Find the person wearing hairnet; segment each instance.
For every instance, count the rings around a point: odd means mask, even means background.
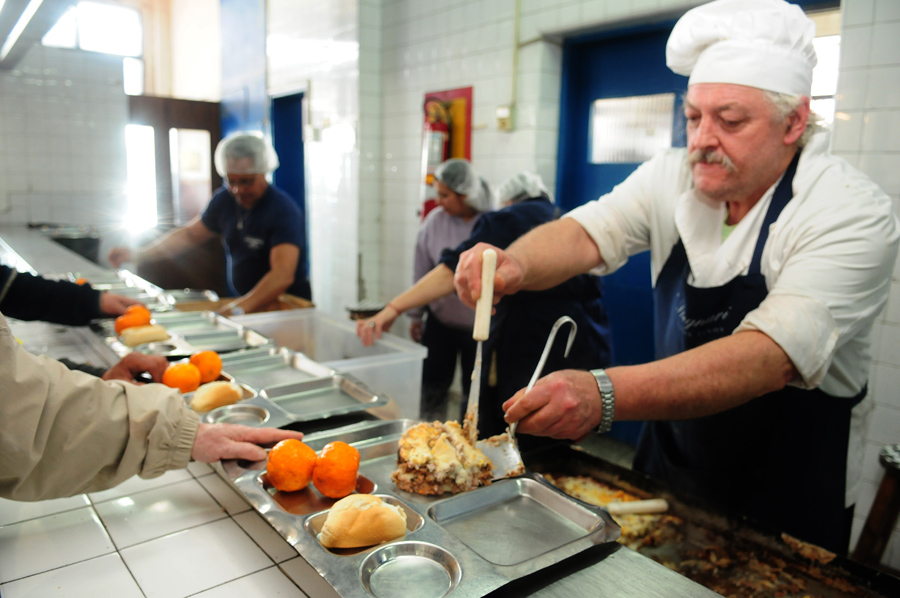
[[[157,259],[175,256],[191,247],[200,245],[217,235],[223,238],[229,263],[228,282],[232,293],[240,296],[221,311],[227,314],[249,313],[263,309],[285,292],[311,300],[311,291],[301,250],[305,245],[305,225],[303,214],[292,199],[282,191],[268,183],[266,175],[279,167],[278,158],[270,142],[256,132],[239,132],[227,136],[217,146],[214,159],[217,171],[225,180],[224,187],[215,193],[202,215],[195,218],[185,226],[170,232],[136,253],[125,247],[112,248],[108,258],[114,268],[125,262]]]
[[[593,430],[606,431],[613,420],[647,420],[634,461],[635,469],[770,527],[840,553],[846,553],[861,468],[865,419],[873,401],[866,394],[873,323],[887,301],[900,233],[890,198],[861,172],[829,152],[829,136],[810,112],[815,26],[799,7],[780,0],[716,0],[686,12],[676,24],[667,43],[667,64],[677,73],[690,76],[683,109],[687,120],[687,148],[669,149],[642,165],[613,191],[524,236],[498,256],[493,300],[521,291],[547,288],[580,272],[612,273],[636,253],[650,250],[655,304],[656,362],[590,371],[563,370],[541,378],[530,392],[519,391],[504,404],[507,422],[519,421],[520,432],[577,439]],[[481,255],[486,246],[478,245],[461,257],[455,281],[460,297],[471,306],[480,295]]]
[[[468,395],[475,355],[475,342],[472,337],[475,314],[454,295],[449,293],[421,303],[407,313],[410,320],[410,336],[429,350],[423,364],[420,417],[425,420],[445,420],[449,399],[449,390],[454,378],[457,360],[460,360],[463,397]],[[429,212],[419,231],[416,242],[413,281],[417,284],[437,266],[443,249],[457,245],[468,237],[483,213],[493,210],[493,192],[468,161],[463,159],[450,159],[440,164],[436,170],[434,184],[437,194],[438,207]],[[377,325],[377,334],[391,327],[382,328],[376,318],[357,323],[358,331],[366,346],[374,342],[370,329]],[[401,313],[392,300],[382,312],[394,313],[390,323]],[[367,330],[359,330],[364,324]]]
[[[552,327],[560,316],[570,316],[577,324],[577,332],[568,358],[564,357],[568,329],[558,335],[544,367],[545,372],[574,367],[599,368],[609,366],[610,356],[609,330],[606,312],[601,299],[600,277],[582,273],[552,288],[534,292],[525,292],[501,299],[492,318],[489,337],[483,344],[484,363],[491,365],[482,369],[481,395],[479,403],[479,436],[483,438],[502,433],[506,426],[500,403],[528,383],[538,363]],[[400,313],[446,296],[455,297],[453,278],[459,255],[481,241],[504,248],[534,227],[556,219],[558,212],[551,195],[538,174],[523,172],[512,177],[501,186],[498,194],[503,209],[483,214],[474,227],[470,237],[455,247],[442,251],[438,264],[412,287],[391,301],[391,305],[369,320],[357,323],[358,333],[367,345],[389,327]],[[536,448],[537,440],[523,435],[518,438],[522,449]],[[465,413],[465,400],[459,418]]]

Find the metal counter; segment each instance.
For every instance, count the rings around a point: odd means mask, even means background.
[[[620,544],[613,543],[594,547],[552,566],[507,584],[489,595],[493,597],[517,597],[528,596],[554,598],[559,597],[586,596],[628,598],[697,598],[714,597],[719,595]],[[73,271],[89,273],[103,273],[104,269],[56,243],[38,231],[29,230],[23,226],[0,226],[0,255],[6,245],[37,272],[46,274]],[[84,329],[66,327],[65,341],[68,354],[62,355],[49,346],[46,352],[55,357],[66,356],[75,359],[86,353],[98,352],[93,339],[98,338]],[[13,322],[15,334],[21,331],[44,331],[51,340],[61,327],[49,324]],[[323,579],[312,579],[301,588],[310,595],[321,596],[327,594]],[[107,355],[107,365],[112,365],[115,355]],[[215,467],[221,477],[225,477],[221,467]]]

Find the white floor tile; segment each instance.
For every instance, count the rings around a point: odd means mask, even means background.
[[[317,598],[340,598],[338,593],[334,589],[310,564],[305,561],[302,557],[298,557],[279,564],[279,568],[305,592],[310,596],[314,596]]]
[[[10,581],[114,552],[115,548],[93,509],[87,507],[49,516],[0,527],[0,582]]]
[[[257,573],[247,576],[195,595],[199,598],[307,598],[306,594],[301,591],[279,568],[274,566]]]
[[[0,592],[4,598],[31,598],[45,596],[64,596],[68,598],[96,598],[100,596],[114,596],[118,598],[143,598],[143,594],[118,554],[109,554],[79,563],[63,567],[5,584],[0,585]]]
[[[217,475],[208,475],[197,479],[197,480],[230,515],[245,512],[252,508],[241,495],[236,492],[231,486]]]
[[[121,497],[175,483],[193,478],[187,470],[171,470],[161,476],[150,479],[144,479],[137,476],[132,477],[116,487],[100,492],[92,493],[88,495],[92,502],[97,503]]]
[[[187,481],[96,504],[95,508],[106,526],[116,546],[120,549],[148,540],[207,523],[227,516],[223,509],[203,488],[197,481],[192,478]]]
[[[121,550],[121,556],[148,598],[168,598],[181,597],[212,588],[271,566],[272,562],[254,542],[230,518],[169,535]]]
[[[23,502],[0,499],[0,526],[10,524],[54,514],[83,507],[90,506],[90,502],[84,494],[73,497],[35,502]]]
[[[290,544],[260,515],[255,510],[234,516],[233,518],[268,555],[277,563],[296,557],[299,552]]]

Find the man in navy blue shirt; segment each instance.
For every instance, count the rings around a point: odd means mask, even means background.
[[[113,248],[108,259],[116,268],[123,262],[174,256],[193,246],[199,245],[218,235],[224,240],[228,262],[228,282],[233,293],[240,296],[223,309],[223,313],[249,313],[261,310],[285,292],[311,300],[311,291],[301,251],[305,244],[305,225],[302,212],[288,195],[268,183],[265,176],[280,166],[274,149],[259,133],[245,133],[231,134],[220,142],[215,153],[216,169],[226,182],[224,187],[215,193],[203,214],[183,227],[170,232],[141,250],[133,252],[127,248]]]

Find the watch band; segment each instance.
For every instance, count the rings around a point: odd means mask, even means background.
[[[597,383],[601,399],[601,419],[596,432],[600,434],[608,432],[611,428],[614,419],[615,403],[614,389],[611,380],[603,369],[597,369],[590,371]]]

